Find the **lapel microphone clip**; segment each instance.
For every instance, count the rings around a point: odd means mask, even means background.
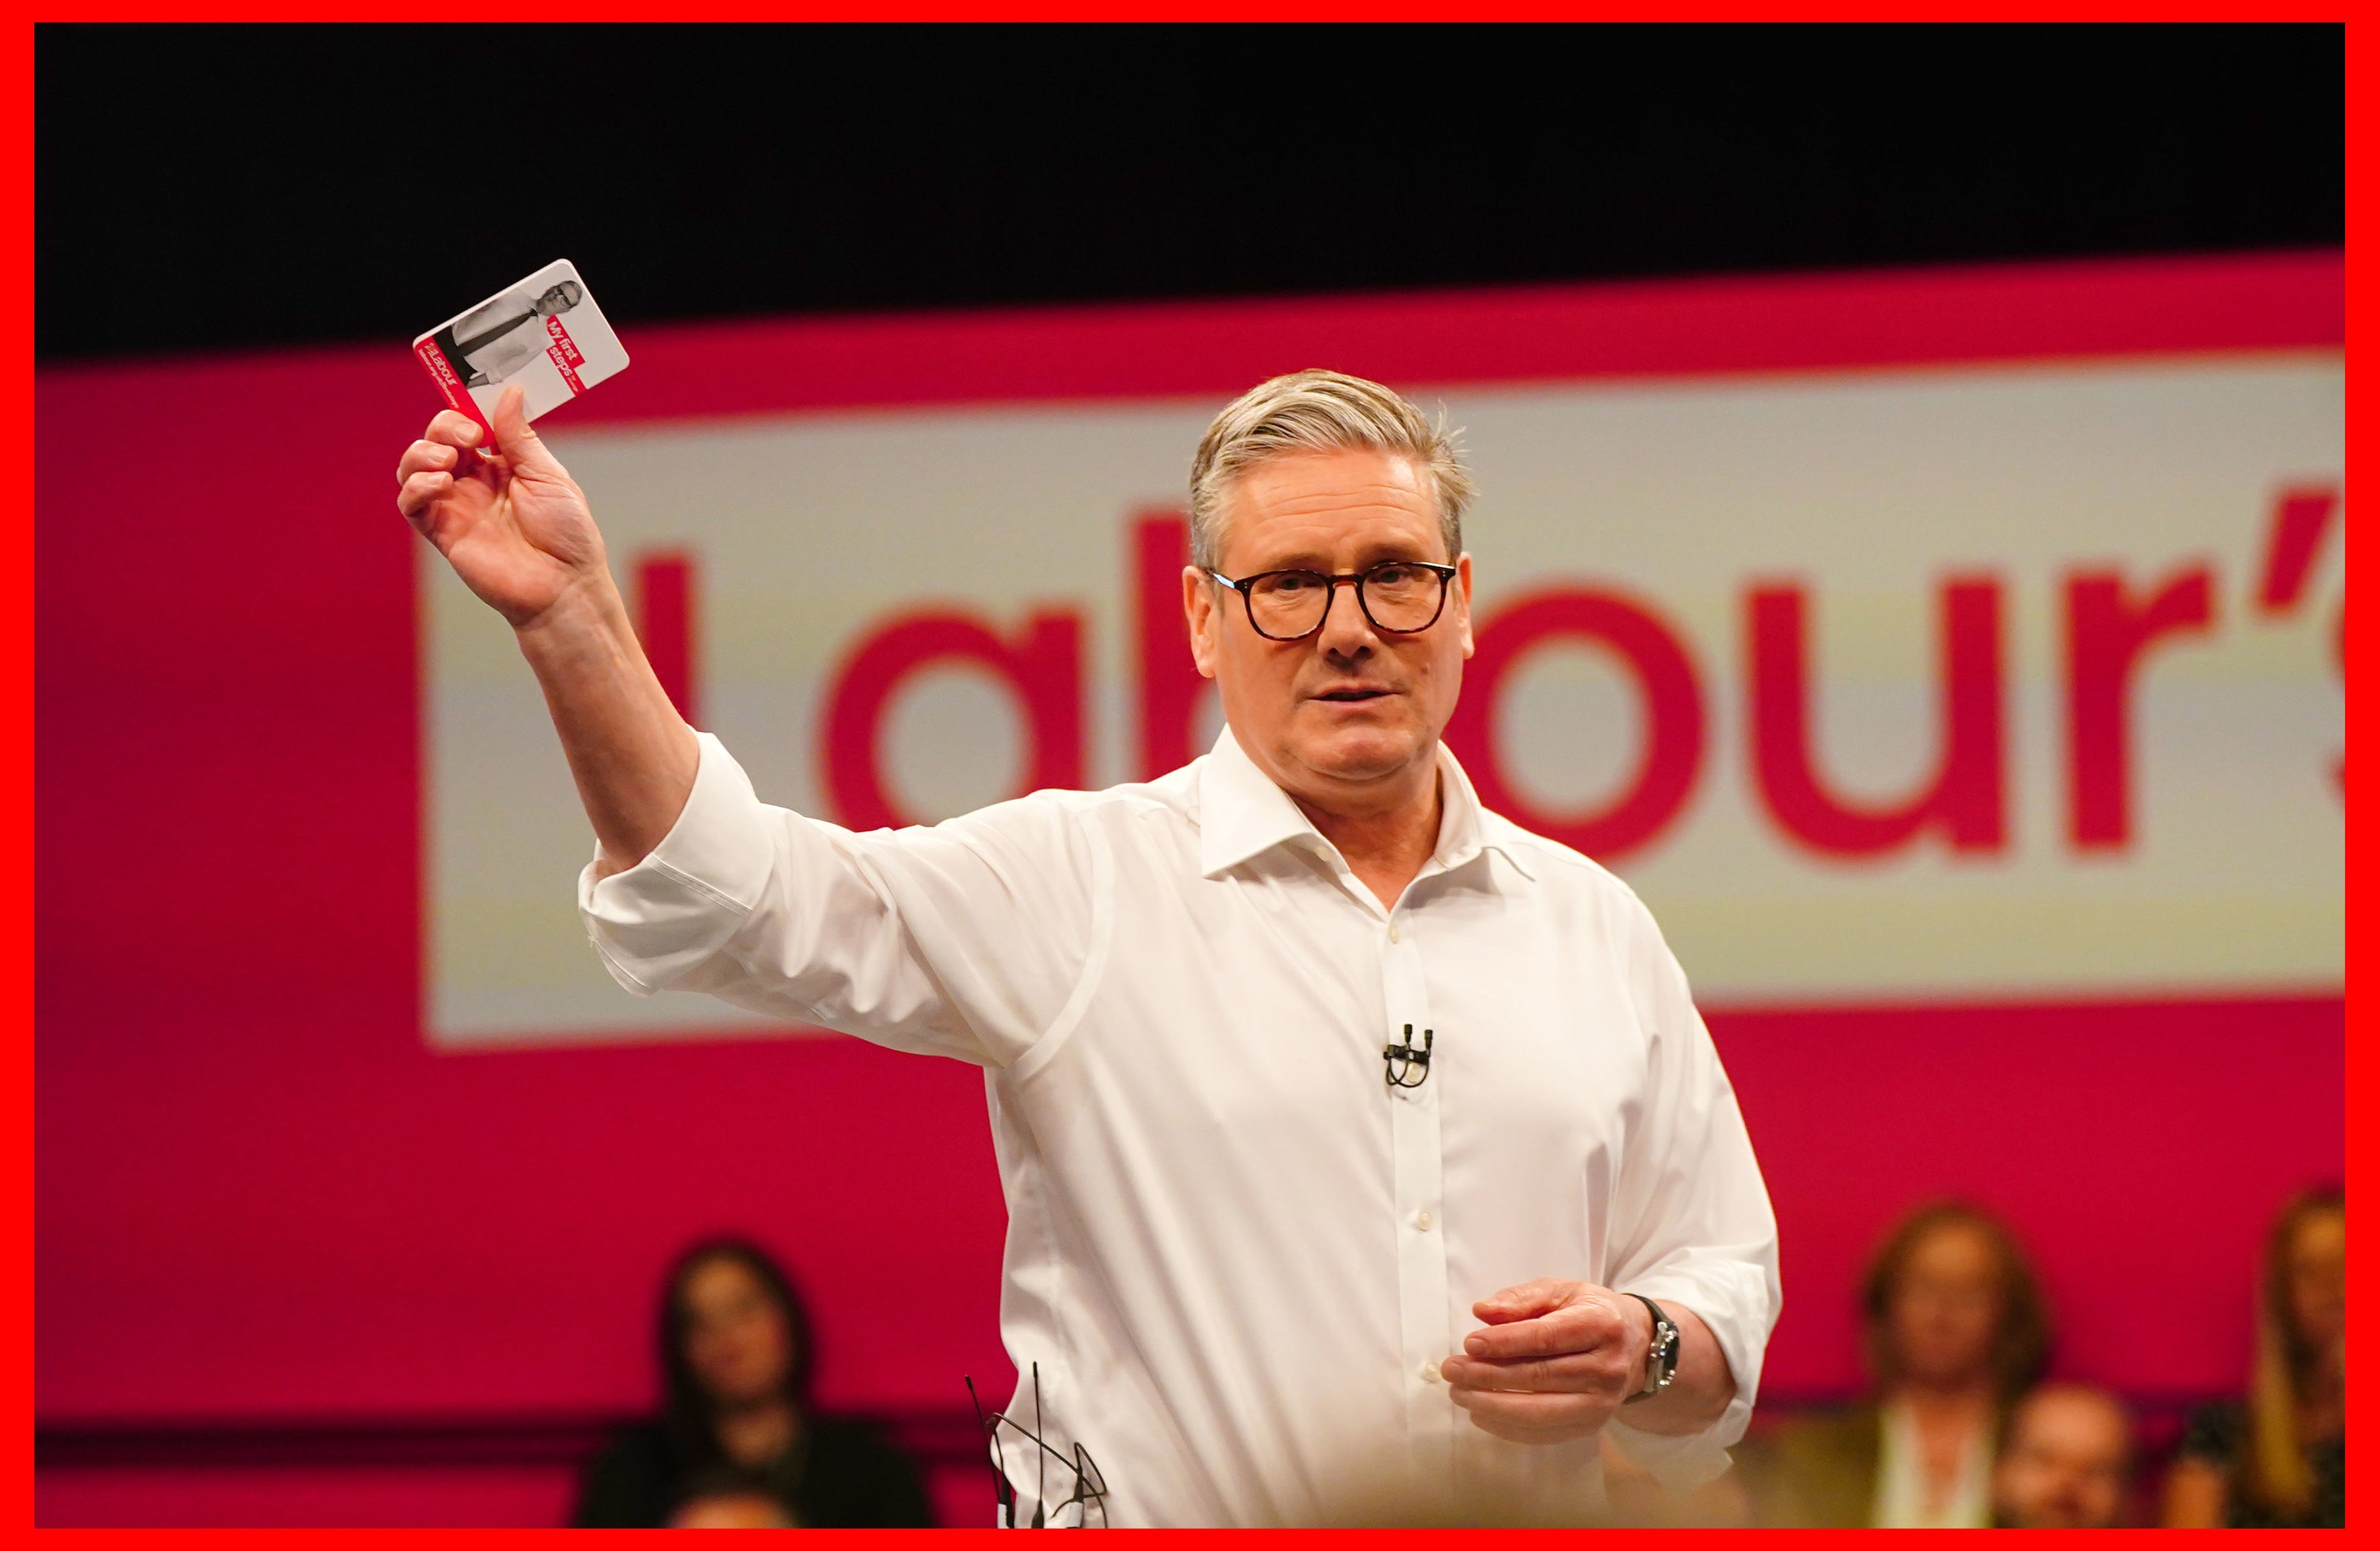
[[[1411,1043],[1414,1032],[1413,1024],[1403,1025],[1403,1043],[1391,1043],[1384,1048],[1384,1080],[1390,1087],[1419,1088],[1427,1079],[1435,1030],[1423,1030],[1423,1043],[1417,1047]]]

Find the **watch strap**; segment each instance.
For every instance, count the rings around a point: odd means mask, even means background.
[[[1628,1396],[1623,1403],[1632,1403],[1657,1394],[1667,1387],[1674,1377],[1679,1357],[1681,1336],[1679,1328],[1658,1304],[1645,1295],[1630,1293],[1648,1310],[1653,1321],[1653,1336],[1646,1358],[1645,1385]]]

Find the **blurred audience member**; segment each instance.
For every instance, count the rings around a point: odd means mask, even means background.
[[[741,1241],[721,1240],[699,1244],[681,1256],[666,1278],[660,1312],[659,1347],[666,1394],[664,1416],[624,1431],[589,1472],[571,1522],[579,1527],[931,1526],[933,1519],[919,1476],[910,1461],[866,1423],[816,1414],[808,1400],[814,1354],[808,1315],[783,1270],[762,1250]]]
[[[737,1472],[721,1470],[690,1484],[687,1495],[670,1515],[666,1527],[684,1529],[756,1529],[797,1527],[783,1506],[773,1496],[747,1485]]]
[[[1863,1350],[1874,1387],[1872,1400],[1850,1411],[1790,1421],[1743,1457],[1748,1486],[1762,1522],[1803,1526],[1988,1527],[1995,1439],[2008,1407],[2039,1378],[2049,1345],[2046,1313],[2033,1272],[2011,1235],[1998,1220],[1973,1206],[1945,1202],[1919,1209],[1898,1226],[1882,1245],[1863,1287]]]
[[[2325,1188],[2299,1196],[2283,1211],[2267,1242],[2258,1290],[2255,1353],[2247,1401],[2206,1406],[2192,1416],[2168,1479],[2164,1518],[2168,1527],[2344,1527],[2344,1394],[2345,1237],[2343,1188]]]
[[[2135,1444],[2131,1419],[2119,1400],[2101,1388],[2077,1384],[2047,1384],[2034,1389],[2014,1407],[1999,1448],[1993,1478],[1993,1522],[2002,1528],[2100,1529],[2119,1527],[2129,1519]]]

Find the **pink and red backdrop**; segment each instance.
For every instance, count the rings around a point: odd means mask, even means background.
[[[636,1409],[652,1394],[648,1324],[658,1268],[698,1231],[748,1229],[783,1251],[816,1303],[829,1402],[891,1409],[962,1406],[961,1375],[1007,1383],[994,1317],[1002,1213],[975,1072],[836,1038],[444,1051],[424,1040],[419,543],[392,512],[390,467],[435,402],[400,347],[50,370],[37,381],[36,1417],[53,1425],[591,1414]],[[1857,1384],[1850,1290],[1879,1227],[1921,1197],[1957,1192],[2006,1212],[2039,1256],[2060,1317],[2065,1371],[2154,1397],[2222,1391],[2242,1376],[2255,1242],[2280,1198],[2343,1168],[2344,997],[2334,992],[2168,997],[1715,1010],[1711,1024],[1740,1092],[1780,1219],[1787,1303],[1765,1384],[1778,1397],[1839,1395]],[[2338,348],[2345,336],[2338,257],[2262,259],[634,330],[634,368],[572,412],[625,423],[870,406],[1225,396],[1274,370],[1322,359],[1393,382],[1661,379],[2200,352]],[[43,1472],[43,1521],[497,1520],[560,1511],[563,1475],[126,1469]]]

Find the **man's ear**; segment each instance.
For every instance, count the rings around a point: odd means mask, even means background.
[[[1184,611],[1196,666],[1204,678],[1216,677],[1217,633],[1222,622],[1213,585],[1207,574],[1196,565],[1185,565],[1182,575]]]
[[[1473,574],[1472,558],[1466,550],[1456,558],[1457,574],[1453,584],[1454,597],[1452,600],[1460,631],[1463,658],[1467,660],[1473,656],[1475,648],[1470,611]]]

